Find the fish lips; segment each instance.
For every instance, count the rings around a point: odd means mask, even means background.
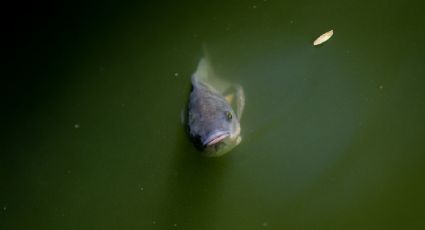
[[[210,146],[218,143],[231,135],[230,134],[228,131],[218,131],[216,132],[205,140],[203,143],[204,146]]]

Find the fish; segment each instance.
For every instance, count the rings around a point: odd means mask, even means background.
[[[333,30],[331,30],[327,32],[318,37],[313,43],[314,47],[315,46],[319,45],[325,42],[330,39],[333,35]]]
[[[204,156],[211,157],[216,157],[221,156],[228,152],[238,145],[239,145],[242,139],[241,134],[240,120],[242,115],[245,104],[245,97],[243,89],[240,85],[227,83],[216,76],[208,59],[203,57],[199,62],[196,70],[191,79],[192,89],[190,93],[187,112],[188,116],[187,122],[189,134],[196,147],[201,151]],[[233,94],[226,95],[224,94],[233,90]],[[232,103],[234,98],[236,103]],[[232,109],[236,106],[236,110]]]

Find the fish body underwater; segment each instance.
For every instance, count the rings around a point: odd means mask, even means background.
[[[245,98],[242,88],[238,85],[231,85],[217,78],[214,73],[208,60],[203,57],[199,63],[196,71],[192,76],[192,89],[189,100],[188,109],[188,126],[190,136],[198,149],[202,151],[203,155],[211,157],[215,157],[223,155],[231,150],[240,143],[242,139],[240,135],[241,131],[240,124],[240,119],[243,111]],[[232,103],[229,98],[234,98],[234,94],[230,94],[226,98],[223,93],[233,88],[235,88],[237,113],[236,114],[231,105]]]

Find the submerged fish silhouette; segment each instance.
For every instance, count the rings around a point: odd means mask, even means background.
[[[202,58],[199,63],[196,71],[192,76],[192,90],[190,94],[188,109],[188,123],[189,133],[195,144],[206,156],[220,156],[228,152],[241,142],[240,129],[240,119],[243,111],[245,99],[242,87],[238,85],[231,85],[219,79],[215,76],[207,59]],[[223,94],[225,92],[232,89],[235,89],[237,113],[235,113],[231,106],[232,102],[227,100]]]

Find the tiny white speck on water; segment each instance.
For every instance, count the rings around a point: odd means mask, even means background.
[[[381,90],[383,90],[383,85],[380,85],[379,88]]]
[[[255,5],[253,5],[252,8],[255,9],[258,7]]]
[[[172,225],[175,227],[177,227],[177,224]]]
[[[263,222],[262,225],[263,227],[267,227],[268,226],[268,222]]]
[[[80,125],[78,124],[74,124],[74,128],[76,129],[80,128]]]
[[[7,210],[7,206],[5,204],[3,207],[4,212],[5,211]]]
[[[139,190],[144,191],[144,188],[142,187],[139,188],[141,189]]]
[[[179,76],[179,73],[175,72],[177,73],[174,73],[174,76],[177,77]]]

